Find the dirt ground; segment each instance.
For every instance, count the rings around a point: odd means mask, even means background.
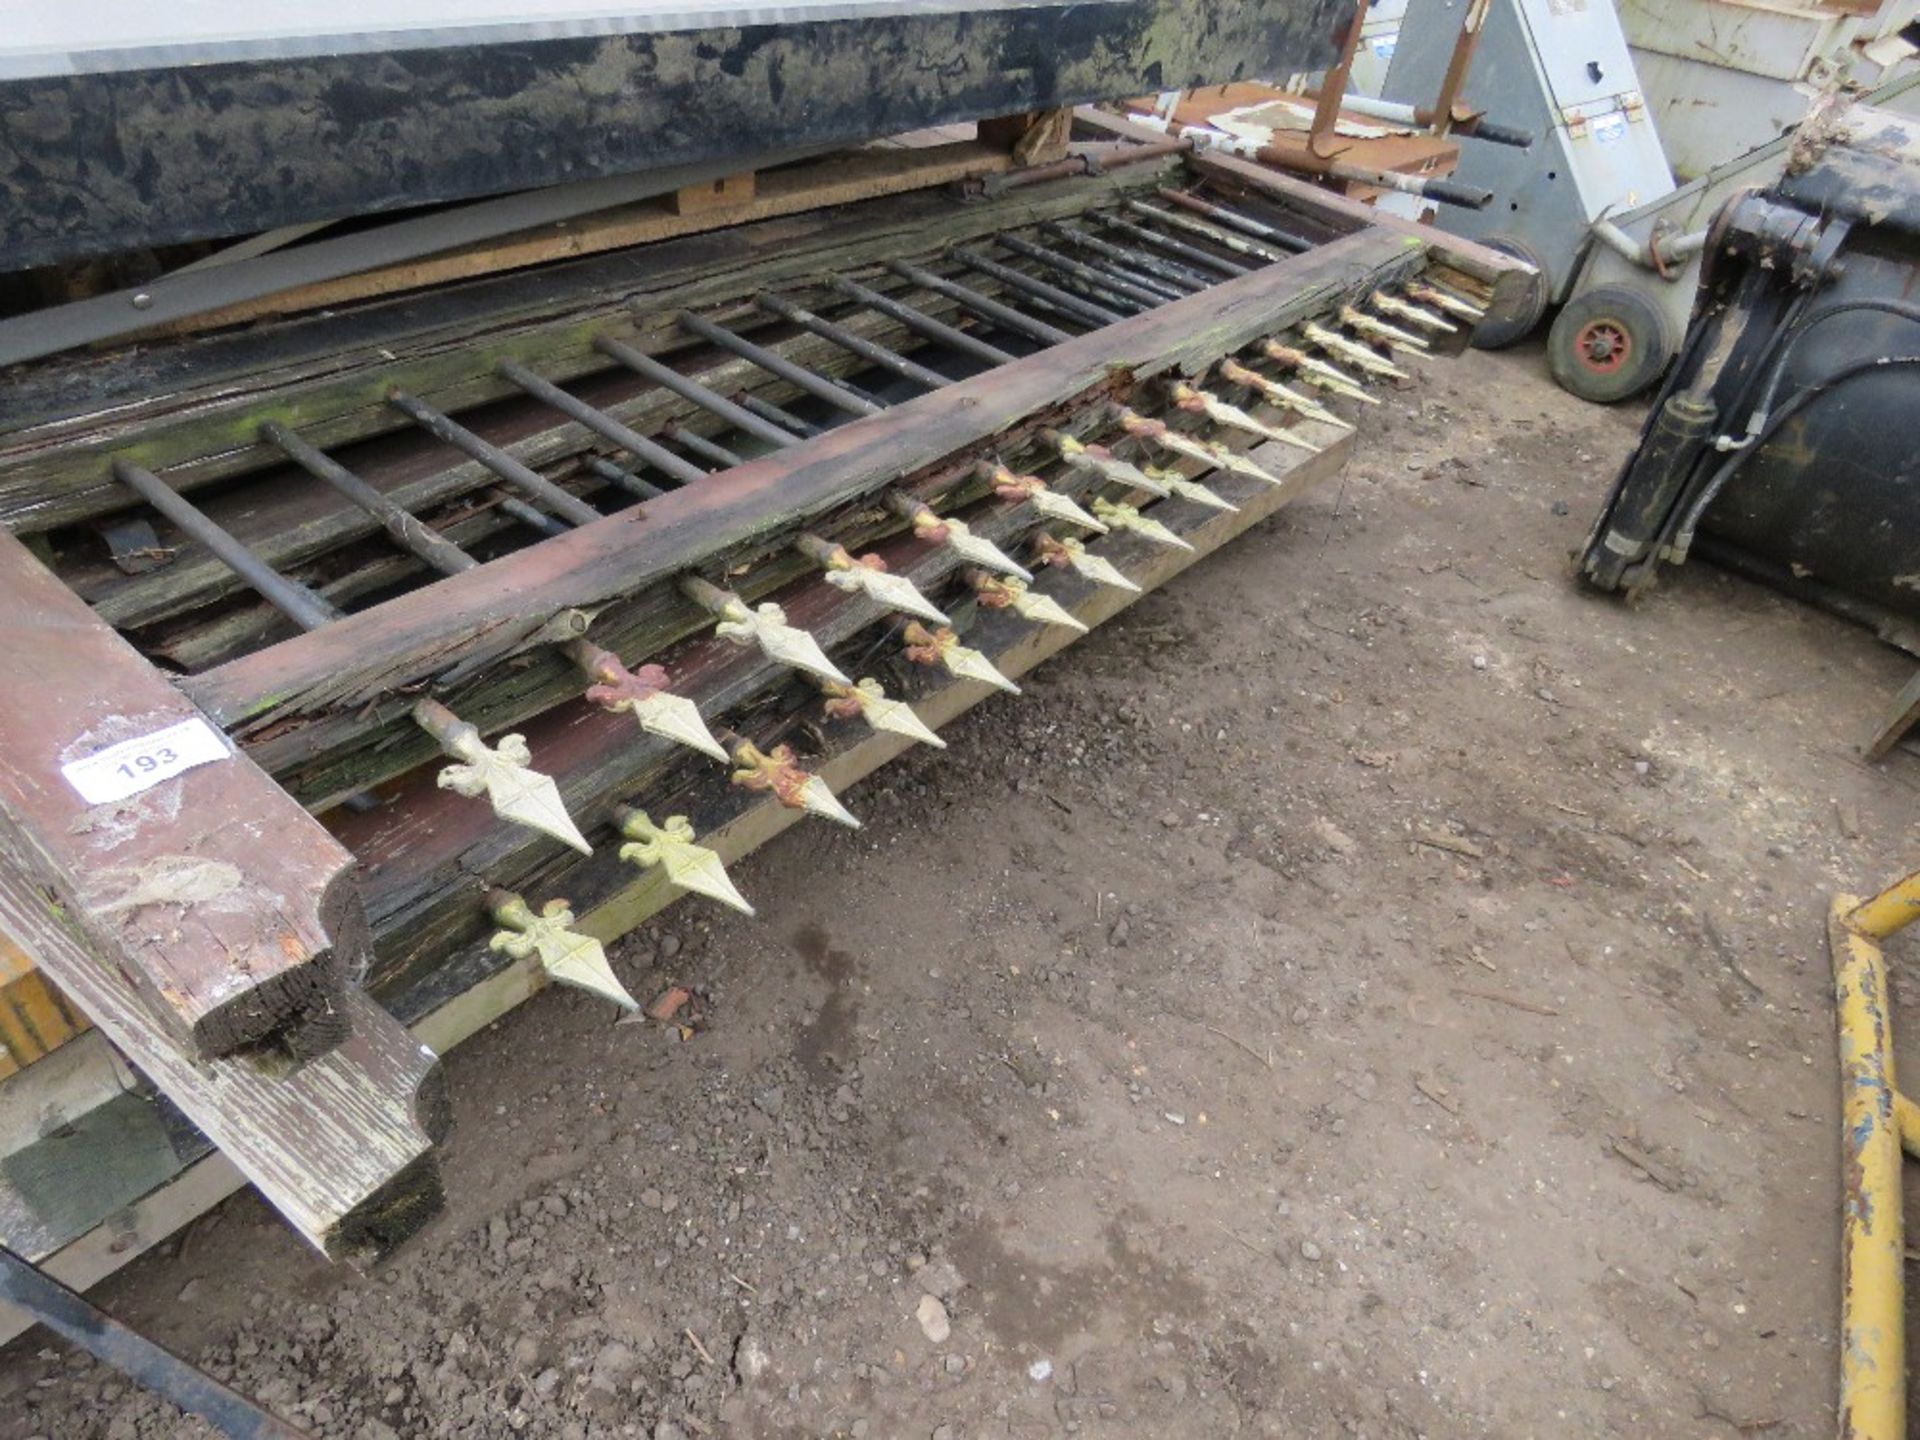
[[[685,1041],[570,993],[547,994],[453,1054],[447,1213],[376,1275],[330,1268],[244,1195],[99,1290],[110,1308],[326,1437],[908,1437],[1775,1437],[1831,1434],[1837,1291],[1837,1096],[1823,918],[1828,893],[1890,877],[1920,854],[1920,760],[1865,768],[1855,754],[1911,665],[1859,631],[1702,568],[1635,609],[1578,592],[1565,567],[1639,419],[1562,396],[1526,351],[1435,363],[1369,421],[1348,473],[1117,619],[954,727],[949,752],[916,754],[851,792],[865,832],[802,825],[735,870],[758,920],[682,903],[616,957],[635,992],[694,986],[707,1026]],[[0,1356],[0,1432],[76,1440],[204,1433],[85,1357],[30,1336]]]

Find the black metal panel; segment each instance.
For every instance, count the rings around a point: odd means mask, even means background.
[[[1067,3],[484,45],[467,45],[21,79],[0,84],[0,271],[89,255],[401,208],[816,143],[838,143],[993,115],[1318,67],[1331,59],[1352,0],[1085,0]]]

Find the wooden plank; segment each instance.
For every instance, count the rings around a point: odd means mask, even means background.
[[[1163,502],[1154,512],[1197,548],[1188,554],[1120,536],[1101,543],[1149,591],[1264,520],[1306,489],[1338,473],[1352,455],[1353,433],[1328,427],[1303,432],[1327,448],[1315,456],[1269,447],[1260,460],[1287,482],[1280,488],[1217,473],[1206,483],[1241,507],[1237,513],[1210,512],[1179,502]],[[97,1283],[244,1185],[245,1177],[220,1153],[195,1162],[129,1207],[50,1252],[30,1256],[57,1278],[79,1290]],[[489,972],[469,987],[437,1004],[411,1027],[415,1038],[439,1053],[449,1050],[545,989],[545,976],[533,962],[521,960]],[[1002,672],[1016,678],[1083,637],[1062,627],[1039,627],[996,616],[989,624],[995,638],[981,641]],[[653,877],[643,876],[599,898],[582,916],[582,928],[606,941],[616,937],[679,898]],[[794,813],[768,800],[750,804],[722,827],[700,838],[732,863],[795,823]],[[821,764],[819,772],[842,793],[901,752],[908,741],[868,732]],[[1140,597],[1050,574],[1041,583],[1085,623],[1095,627]],[[947,681],[915,699],[916,711],[937,729],[996,692],[975,682]],[[25,1318],[0,1306],[0,1344],[29,1328]]]
[[[141,989],[155,1018],[187,1053],[212,1056],[275,1040],[310,1053],[339,1038],[335,1015],[343,968],[364,965],[367,939],[349,853],[249,760],[229,748],[159,671],[102,622],[14,537],[0,534],[0,677],[0,821],[0,864],[43,877],[70,918]],[[62,768],[103,750],[178,726],[198,727],[215,759],[103,804],[87,801]],[[83,976],[52,959],[40,933],[14,932],[65,994],[81,1000],[96,961],[78,960]],[[137,777],[137,763],[165,764],[165,754],[123,763]]]
[[[1294,317],[1323,310],[1339,296],[1400,264],[1417,265],[1422,247],[1400,236],[1365,231],[990,371],[689,487],[323,628],[182,682],[185,690],[225,727],[365,704],[458,664],[486,664],[523,646],[564,610],[595,607],[690,568],[702,558],[768,536],[849,503],[993,437],[1002,427],[1089,392],[1120,370],[1144,376],[1204,362],[1248,344]]]
[[[284,316],[534,266],[920,189],[929,189],[1006,170],[1014,163],[1006,152],[966,139],[934,149],[852,150],[760,176],[744,187],[738,183],[689,203],[681,192],[666,200],[641,202],[442,254],[299,288],[208,313],[170,329],[172,334],[205,331],[272,316]]]
[[[92,941],[46,893],[46,876],[16,862],[0,866],[0,930],[26,944],[119,1050],[152,1080],[190,1122],[229,1157],[299,1233],[334,1258],[378,1252],[417,1228],[438,1204],[437,1176],[429,1150],[445,1129],[447,1111],[436,1056],[355,987],[347,987],[335,1002],[348,1033],[337,1047],[289,1071],[284,1057],[249,1055],[208,1060],[189,1056],[155,1020],[146,1001],[102,947]],[[35,1215],[0,1215],[0,1242],[31,1254]]]
[[[1920,672],[1918,670],[1896,699],[1887,719],[1866,748],[1865,755],[1868,760],[1877,761],[1891,753],[1894,748],[1916,725],[1920,725]]]
[[[0,935],[0,1048],[0,1080],[12,1075],[87,1031],[91,1022],[67,1002],[22,948],[6,937]]]

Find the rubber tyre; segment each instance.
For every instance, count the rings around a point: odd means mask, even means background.
[[[1609,404],[1629,399],[1653,384],[1673,358],[1674,344],[1668,321],[1654,303],[1636,291],[1620,286],[1601,286],[1577,296],[1563,307],[1550,330],[1547,347],[1549,367],[1554,380],[1566,391],[1590,402]]]
[[[1476,326],[1470,341],[1477,349],[1498,350],[1514,345],[1532,333],[1545,313],[1552,287],[1551,277],[1537,253],[1522,242],[1505,237],[1494,237],[1482,242],[1489,248],[1525,261],[1536,270],[1535,280],[1513,300],[1494,305]]]

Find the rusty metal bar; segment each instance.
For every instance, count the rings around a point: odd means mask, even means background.
[[[1116,323],[1125,317],[1118,312],[1082,299],[1066,291],[996,261],[969,247],[955,247],[951,253],[970,268],[1028,296],[1044,306],[1096,327]]]
[[[600,455],[590,455],[587,460],[587,467],[594,473],[642,501],[657,499],[669,492],[633,474],[608,458]]]
[[[679,317],[683,328],[717,346],[785,380],[826,403],[853,415],[862,416],[878,413],[885,407],[856,393],[846,386],[822,376],[740,336],[698,315],[688,312]]]
[[[781,427],[799,437],[808,438],[822,433],[824,428],[760,397],[743,391],[736,397],[737,403],[753,414]]]
[[[964,307],[1002,327],[1049,345],[1061,344],[1073,338],[1071,334],[1032,317],[957,282],[949,281],[921,267],[899,260],[888,261],[888,268],[898,276],[954,300]]]
[[[1130,270],[1113,261],[1102,259],[1095,259],[1087,262],[1090,269],[1111,279],[1124,281],[1156,295],[1160,303],[1184,298],[1188,292],[1168,282],[1156,279],[1137,270]]]
[[[1009,234],[997,236],[997,242],[1008,249],[1073,278],[1105,295],[1118,300],[1134,313],[1151,308],[1163,302],[1165,297],[1128,282],[1103,275],[1076,261],[1049,251],[1019,236]]]
[[[1181,230],[1262,264],[1273,263],[1287,259],[1291,252],[1280,250],[1193,217],[1161,209],[1133,199],[1124,201],[1124,208],[1134,214],[1173,229]]]
[[[478,562],[412,513],[282,425],[271,421],[261,424],[258,433],[262,439],[280,449],[292,461],[382,523],[388,535],[404,549],[446,576],[473,568]]]
[[[112,461],[113,475],[181,530],[202,544],[258,593],[303,628],[316,629],[341,618],[343,613],[318,593],[272,568],[248,547],[151,472],[122,458]]]
[[[1100,217],[1111,228],[1128,235],[1144,244],[1216,273],[1224,278],[1234,278],[1250,273],[1254,267],[1244,266],[1127,220],[1109,215]]]
[[[522,500],[503,491],[495,491],[488,497],[502,513],[549,538],[567,534],[571,527]]]
[[[810,331],[894,374],[931,390],[943,388],[953,380],[886,347],[858,335],[776,295],[763,292],[756,296],[756,303],[762,308]]]
[[[58,1335],[189,1414],[202,1418],[230,1440],[310,1440],[309,1436],[113,1318],[12,1251],[0,1247],[0,1296]]]
[[[1308,134],[1307,150],[1317,156],[1328,154],[1322,143],[1336,138],[1340,102],[1349,84],[1353,62],[1361,41],[1370,6],[1362,2],[1356,5],[1337,59],[1323,73]]]
[[[722,467],[733,467],[744,463],[744,457],[729,448],[689,430],[675,422],[669,422],[659,431],[663,437],[702,457]]]
[[[1270,241],[1292,253],[1303,253],[1313,247],[1314,242],[1302,236],[1281,229],[1220,204],[1206,200],[1197,195],[1169,187],[1161,187],[1155,192],[1164,200],[1216,221],[1223,226],[1259,240]]]
[[[463,451],[505,481],[573,524],[585,524],[601,518],[598,511],[543,477],[522,462],[407,392],[396,390],[387,394],[388,403],[440,440]]]
[[[706,386],[621,341],[603,335],[594,342],[597,349],[648,379],[746,432],[777,446],[790,446],[798,443],[798,437],[728,400]]]
[[[1014,356],[968,333],[927,315],[906,303],[839,276],[833,276],[830,283],[843,295],[892,318],[927,338],[992,365],[1010,362]]]
[[[705,477],[700,470],[614,418],[512,360],[502,360],[495,367],[498,374],[526,392],[667,475],[686,484]]]
[[[1177,287],[1182,294],[1202,291],[1217,282],[1171,260],[1118,244],[1062,223],[1049,222],[1042,227],[1044,231],[1114,263],[1154,277],[1164,284]]]
[[[1491,0],[1470,0],[1433,108],[1433,132],[1443,137],[1455,123],[1454,109],[1471,68],[1491,5]]]

